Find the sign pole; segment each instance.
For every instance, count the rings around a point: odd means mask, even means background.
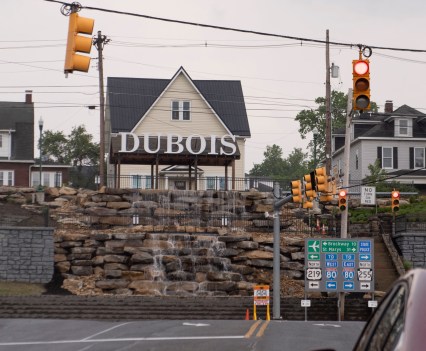
[[[344,157],[344,168],[343,189],[347,190],[349,183],[349,174],[350,170],[349,166],[350,158],[350,131],[352,107],[353,90],[349,88],[348,93],[347,111],[346,124],[345,138]],[[341,238],[347,238],[348,216],[348,209],[347,209],[341,213]],[[344,318],[345,293],[341,292],[339,295],[339,304],[338,308],[339,312],[339,321],[343,320]]]

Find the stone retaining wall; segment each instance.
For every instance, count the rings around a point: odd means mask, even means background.
[[[54,269],[53,258],[54,254],[53,235],[54,228],[0,227],[0,280],[7,281],[11,281],[37,283],[46,283],[50,282],[53,276]]]
[[[397,245],[404,259],[412,263],[413,268],[426,268],[426,233],[420,232],[408,232],[406,233],[398,233],[393,236],[393,238]]]
[[[245,296],[252,295],[254,284],[271,284],[273,263],[272,234],[243,232],[218,234],[198,233],[191,234],[155,233],[140,232],[126,233],[121,232],[111,233],[103,232],[71,233],[64,231],[57,231],[55,242],[55,261],[57,270],[65,277],[63,286],[74,293],[98,295],[103,294],[138,295],[188,295],[211,296],[236,295]],[[282,279],[292,280],[293,285],[286,285],[286,289],[297,289],[296,293],[303,291],[303,281],[304,237],[283,237],[281,245],[281,263]]]

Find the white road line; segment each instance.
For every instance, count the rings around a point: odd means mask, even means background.
[[[99,335],[107,332],[122,326],[132,323],[133,322],[125,322],[127,323],[123,323],[112,327],[97,333],[87,337],[81,340],[87,340]]]
[[[35,345],[41,345],[64,344],[92,343],[120,342],[135,341],[163,341],[186,340],[193,340],[226,339],[243,339],[246,337],[242,335],[237,335],[235,336],[210,336],[188,337],[152,337],[130,338],[102,339],[94,339],[88,340],[84,339],[78,340],[66,340],[44,341],[14,342],[0,343],[0,346],[12,346]]]

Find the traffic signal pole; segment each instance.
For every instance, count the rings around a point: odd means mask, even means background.
[[[326,33],[326,104],[325,123],[326,121],[325,130],[325,159],[326,173],[331,175],[331,136],[332,132],[331,123],[331,94],[330,71],[330,64],[329,41],[329,31],[327,28]]]
[[[344,167],[343,188],[347,191],[349,186],[350,158],[350,135],[351,117],[353,109],[353,90],[349,88],[348,93],[347,107],[346,126],[345,135],[344,158]],[[348,214],[349,202],[345,210],[341,212],[341,238],[347,238],[348,218]],[[339,312],[339,321],[344,320],[345,302],[345,293],[340,291],[339,296],[339,304],[338,308]]]
[[[280,276],[280,208],[285,204],[292,201],[293,196],[291,194],[284,198],[280,198],[280,186],[278,182],[275,182],[273,192],[275,201],[273,206],[274,210],[273,218],[274,220],[273,225],[274,229],[273,246],[273,319],[281,319],[280,306],[281,277]]]

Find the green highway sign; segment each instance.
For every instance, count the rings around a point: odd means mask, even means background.
[[[307,255],[308,259],[309,260],[320,260],[320,254],[309,254]]]
[[[358,242],[355,240],[322,240],[321,243],[321,252],[326,253],[357,253],[358,251]]]
[[[358,292],[374,292],[375,285],[374,262],[374,240],[371,238],[348,238],[331,239],[326,237],[316,238],[310,237],[305,239],[305,292],[343,292],[347,293]]]
[[[320,240],[309,240],[308,239],[307,244],[308,253],[312,252],[316,253],[319,253],[320,251]]]

